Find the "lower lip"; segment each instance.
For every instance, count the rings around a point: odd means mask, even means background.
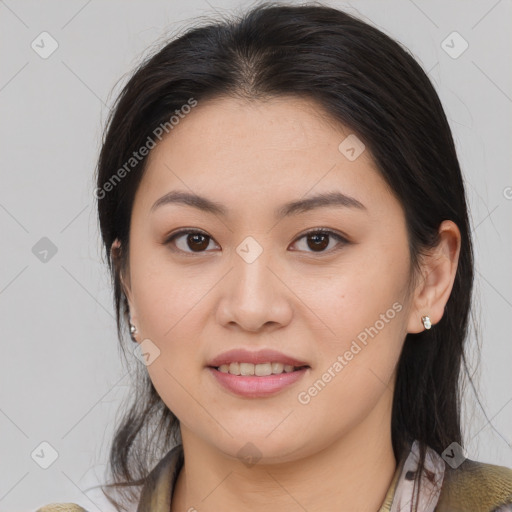
[[[206,368],[224,388],[238,395],[253,398],[263,397],[275,394],[280,391],[301,379],[309,368],[304,368],[292,372],[279,374],[274,374],[267,376],[240,376],[221,372],[212,367]]]

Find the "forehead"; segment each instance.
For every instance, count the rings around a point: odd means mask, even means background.
[[[380,175],[368,150],[364,150],[356,159],[349,159],[343,151],[345,142],[358,143],[351,131],[328,116],[315,102],[295,97],[280,97],[265,100],[249,101],[231,98],[219,98],[201,103],[184,116],[150,153],[139,193],[146,209],[150,209],[154,201],[170,190],[184,190],[213,198],[224,204],[242,208],[271,200],[276,203],[284,202],[311,194],[338,191],[357,198],[362,203],[374,203],[378,200],[393,200],[391,192]],[[363,146],[355,146],[358,153]]]

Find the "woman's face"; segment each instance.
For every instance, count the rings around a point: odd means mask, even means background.
[[[298,459],[323,449],[343,438],[366,439],[374,432],[389,428],[395,369],[406,333],[423,330],[418,313],[413,313],[407,292],[410,265],[405,220],[402,208],[376,170],[370,154],[349,131],[325,122],[325,114],[310,101],[291,97],[251,103],[225,98],[197,104],[150,153],[147,168],[134,201],[130,234],[129,273],[124,280],[138,339],[147,354],[149,376],[164,402],[180,420],[183,438],[195,438],[233,458],[247,455],[273,462]],[[200,196],[220,207],[218,211],[207,209],[202,201],[158,201],[171,192]],[[338,193],[337,202],[313,202],[314,197]],[[305,202],[305,206],[285,207],[294,202]],[[291,361],[294,371],[283,371]],[[184,232],[166,243],[179,230]],[[255,372],[260,375],[234,375]]]

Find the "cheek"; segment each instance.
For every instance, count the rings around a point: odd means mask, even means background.
[[[338,318],[336,326],[338,337],[334,342],[324,341],[321,361],[299,389],[296,398],[301,409],[297,412],[312,431],[322,432],[327,440],[343,435],[362,422],[371,414],[377,415],[376,421],[385,423],[388,419],[386,415],[391,409],[393,393],[393,380],[402,345],[402,329],[404,309],[398,301],[391,308],[382,310],[384,316],[380,318],[363,309],[364,313],[359,310],[344,311]],[[383,406],[376,408],[379,403]]]
[[[302,280],[304,287],[299,294],[316,313],[325,327],[325,334],[315,339],[314,343],[319,353],[319,363],[301,389],[303,393],[301,404],[307,402],[313,416],[322,418],[326,421],[341,426],[344,422],[327,413],[333,406],[340,407],[343,412],[344,421],[352,422],[368,413],[386,390],[391,391],[394,372],[400,353],[405,332],[406,318],[405,290],[407,283],[407,275],[402,269],[407,268],[408,260],[402,256],[390,253],[380,259],[375,258],[370,251],[367,255],[358,252],[357,261],[347,262],[346,268],[333,272],[330,279],[323,282],[324,287],[314,287],[307,281]]]
[[[198,266],[185,268],[172,265],[160,256],[147,259],[137,267],[132,277],[136,309],[142,333],[145,337],[154,338],[162,343],[172,343],[172,339],[181,338],[176,334],[184,330],[184,326],[190,329],[189,318],[200,310],[202,301],[215,284],[215,280],[211,277]]]
[[[313,326],[316,326],[315,332],[320,337],[310,344],[328,353],[343,352],[348,349],[352,340],[359,339],[363,342],[371,337],[377,336],[392,341],[400,338],[405,315],[399,315],[400,310],[405,310],[405,293],[408,277],[402,269],[407,268],[408,262],[402,257],[403,261],[399,261],[399,255],[377,258],[370,251],[354,253],[354,258],[346,258],[342,264],[327,273],[323,271],[316,274],[303,274],[300,279],[294,279],[294,292],[302,301],[296,305],[299,309],[297,316],[299,321],[307,321],[311,332]]]
[[[199,406],[195,409],[195,398],[201,402],[201,396],[198,390],[198,369],[202,362],[202,333],[204,329],[204,316],[208,305],[205,299],[208,291],[213,285],[208,278],[193,277],[187,274],[175,275],[168,272],[147,272],[140,281],[137,298],[137,309],[142,336],[151,340],[159,349],[159,356],[147,367],[148,373],[155,388],[165,404],[186,425],[189,418],[195,418],[207,424],[210,418],[201,416],[204,412]]]
[[[141,338],[151,340],[159,349],[161,355],[147,368],[158,392],[178,388],[172,376],[179,378],[180,382],[187,379],[193,363],[198,364],[199,345],[201,340],[201,326],[197,319],[203,313],[206,304],[205,297],[214,284],[208,276],[198,277],[199,268],[178,271],[160,258],[152,257],[138,259],[138,266],[133,265],[132,284]]]

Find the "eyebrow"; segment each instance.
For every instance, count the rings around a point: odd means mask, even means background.
[[[331,206],[353,208],[367,211],[366,207],[359,201],[352,197],[336,191],[337,192],[322,193],[311,197],[290,202],[283,205],[275,210],[275,217],[279,219],[285,217],[302,213],[318,208]],[[171,191],[158,199],[153,205],[150,210],[150,214],[160,207],[170,204],[180,204],[193,207],[205,212],[226,217],[230,211],[226,207],[219,203],[197,194],[183,191]]]

